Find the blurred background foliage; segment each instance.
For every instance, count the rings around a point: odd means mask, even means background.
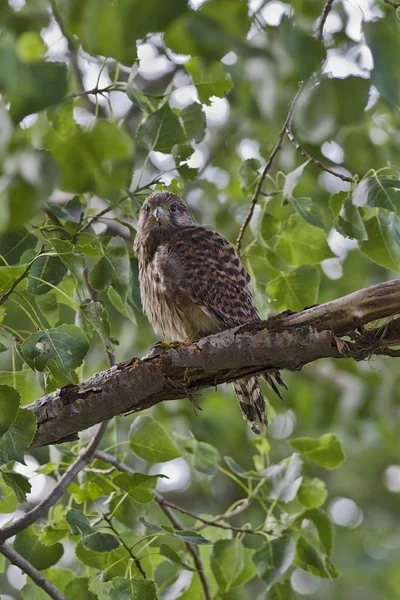
[[[79,381],[107,367],[112,353],[118,362],[144,353],[156,340],[141,310],[132,240],[141,203],[151,190],[167,188],[185,197],[196,221],[219,231],[234,244],[250,206],[258,181],[301,84],[290,131],[267,177],[240,246],[262,317],[281,310],[298,310],[398,276],[400,261],[400,10],[395,2],[366,0],[334,2],[321,29],[322,1],[202,0],[0,0],[0,338],[1,434],[0,520],[4,524],[15,510],[31,508],[48,493],[80,448],[76,444],[35,450],[18,463],[34,432],[31,414],[20,408],[61,385]],[[399,373],[394,359],[375,358],[369,363],[324,360],[297,373],[284,375],[289,387],[281,406],[266,389],[271,424],[265,438],[256,439],[243,423],[230,387],[204,392],[199,415],[188,401],[167,402],[148,411],[154,421],[132,416],[115,418],[102,445],[147,475],[166,474],[156,488],[170,501],[207,518],[223,513],[240,499],[255,496],[246,512],[229,521],[239,528],[250,522],[258,535],[207,527],[200,532],[215,545],[198,546],[215,599],[309,597],[313,599],[392,600],[400,597],[400,522]],[[181,538],[157,533],[154,523],[167,524],[153,500],[154,477],[134,482],[109,473],[107,463],[96,461],[97,470],[86,470],[42,524],[19,534],[13,545],[69,598],[155,598],[151,581],[145,582],[120,543],[138,544],[149,579],[158,582],[158,598],[193,600],[205,598],[198,574],[181,568],[191,562]],[[0,560],[0,588],[3,600],[47,597],[5,560]],[[144,451],[146,436],[159,441],[166,453]],[[115,537],[101,538],[91,530],[93,523]],[[150,532],[157,534],[150,549],[142,550]],[[22,422],[24,434],[15,445],[16,431]],[[193,518],[180,515],[188,528],[195,524]],[[156,423],[176,438],[173,443]],[[93,434],[82,433],[81,444]]]

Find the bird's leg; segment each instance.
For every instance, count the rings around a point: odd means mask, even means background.
[[[160,340],[160,341],[155,344],[153,348],[171,349],[179,347],[182,343],[183,342],[177,341]]]

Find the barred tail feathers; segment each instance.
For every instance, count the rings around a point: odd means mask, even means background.
[[[279,371],[265,371],[262,375],[265,380],[271,388],[280,399],[284,403],[284,399],[279,389],[276,384],[283,388],[288,389],[287,385],[282,378]]]
[[[255,433],[259,434],[260,432],[257,426],[257,420],[267,427],[268,421],[266,413],[264,397],[256,377],[248,377],[235,381],[233,384],[234,388],[243,417],[249,426]]]

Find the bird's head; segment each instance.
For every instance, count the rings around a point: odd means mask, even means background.
[[[193,223],[186,204],[179,196],[168,192],[161,192],[159,193],[154,193],[146,199],[142,206],[139,217],[138,230],[143,231],[159,230],[165,228],[176,228],[188,226]]]

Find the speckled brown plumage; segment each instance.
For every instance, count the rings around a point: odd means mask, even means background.
[[[138,259],[140,288],[143,308],[155,331],[170,340],[178,341],[193,340],[232,327],[259,319],[249,287],[249,277],[230,243],[217,233],[193,223],[186,205],[178,196],[168,193],[155,193],[146,200],[141,210],[134,247]],[[235,382],[234,387],[244,417],[254,431],[258,431],[256,421],[267,424],[264,399],[256,377],[249,377]],[[278,373],[265,373],[265,377],[279,396],[273,377],[279,384],[283,384]]]

